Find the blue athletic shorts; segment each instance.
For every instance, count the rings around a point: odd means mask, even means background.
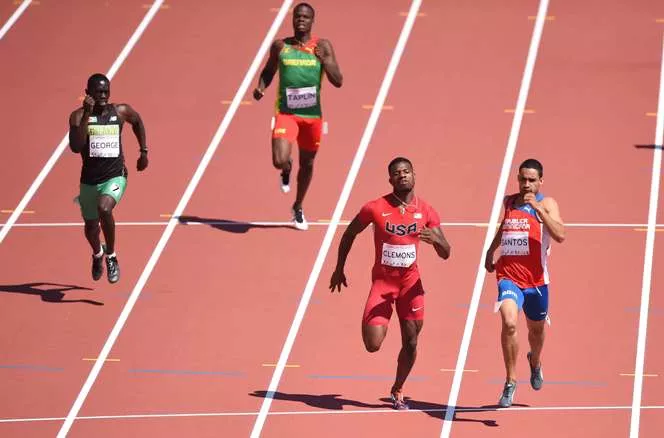
[[[515,301],[519,309],[523,309],[528,319],[535,321],[540,321],[546,319],[548,312],[548,285],[539,286],[539,287],[522,289],[510,280],[503,279],[498,282],[498,302],[507,299],[511,299]]]

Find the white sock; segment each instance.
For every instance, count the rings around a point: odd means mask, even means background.
[[[116,257],[116,253],[114,252],[111,254],[107,254],[106,256],[107,258],[111,258]]]
[[[99,252],[98,253],[93,255],[95,258],[100,258],[104,255],[103,248],[100,248]]]

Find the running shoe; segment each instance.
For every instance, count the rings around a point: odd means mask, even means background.
[[[391,395],[392,405],[395,410],[409,410],[410,408],[408,404],[405,401],[401,392],[392,392]]]
[[[109,283],[115,283],[119,280],[120,276],[120,270],[117,258],[117,256],[110,257],[106,255],[106,260],[108,279]]]
[[[97,258],[93,253],[92,258],[92,277],[94,281],[97,281],[101,278],[103,274],[103,263],[104,259],[103,254]]]
[[[516,390],[516,382],[506,382],[503,389],[502,395],[499,402],[500,407],[506,408],[512,406],[514,394]]]
[[[527,357],[531,373],[530,381],[531,387],[535,390],[540,390],[543,384],[543,374],[541,366],[537,367],[533,367],[531,362],[532,352],[528,352]]]
[[[308,224],[305,217],[304,216],[302,208],[296,208],[298,209],[293,209],[293,218],[294,226],[299,230],[308,230]]]

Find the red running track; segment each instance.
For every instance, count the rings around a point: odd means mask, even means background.
[[[408,155],[416,165],[418,194],[438,208],[444,221],[467,224],[444,227],[453,245],[453,258],[443,263],[424,250],[421,263],[427,294],[427,315],[418,360],[406,389],[420,412],[396,413],[384,408],[396,363],[398,329],[394,320],[383,350],[371,356],[363,350],[358,326],[368,287],[372,247],[369,229],[355,244],[347,268],[351,288],[336,296],[326,290],[339,240],[333,242],[261,436],[402,436],[439,436],[452,378],[454,368],[486,228],[471,225],[487,222],[513,115],[506,111],[514,107],[537,6],[535,1],[518,1],[507,7],[486,3],[423,4],[344,214],[349,220],[362,203],[388,190],[385,166],[394,155]],[[76,420],[69,436],[160,435],[249,436],[323,236],[325,226],[315,223],[306,234],[282,227],[178,225],[81,410],[80,416],[111,415],[119,418]],[[552,2],[528,103],[535,113],[526,114],[514,163],[534,154],[545,163],[547,192],[558,199],[567,223],[646,223],[652,151],[633,148],[653,140],[656,96],[662,26],[654,21],[664,13],[654,2],[641,1],[638,8],[594,2],[582,6]],[[15,227],[0,248],[2,305],[3,345],[0,361],[3,386],[2,418],[55,418],[48,421],[0,422],[1,436],[54,436],[88,373],[98,353],[163,230],[163,226],[119,226],[118,251],[123,270],[122,282],[114,286],[88,280],[89,252],[79,228]],[[279,6],[264,0],[241,6],[175,1],[159,12],[113,82],[113,97],[135,105],[147,122],[152,167],[142,175],[134,171],[135,143],[128,129],[129,191],[116,213],[119,221],[158,221],[173,211],[230,101]],[[568,240],[552,252],[552,324],[545,350],[546,388],[536,395],[524,380],[517,392],[516,403],[533,407],[603,407],[631,405],[632,378],[618,374],[633,372],[645,233],[630,227],[568,228]],[[347,81],[342,89],[324,88],[329,127],[304,212],[313,223],[330,217],[370,113],[361,106],[373,103],[409,6],[408,0],[317,3],[316,33],[332,40]],[[280,196],[269,156],[269,125],[274,89],[264,101],[241,106],[185,212],[190,217],[231,221],[288,221],[292,195]],[[628,435],[630,410],[485,410],[457,413],[452,436],[518,435],[538,424],[545,435],[615,437]],[[485,284],[466,367],[458,402],[459,409],[495,404],[503,379],[497,316],[490,312],[496,289],[489,275]],[[65,131],[67,113],[74,108],[82,80],[96,65],[92,62],[53,79],[65,88],[53,96],[48,123],[28,157],[5,153],[15,174],[5,209],[15,205]],[[28,207],[21,223],[80,221],[74,205],[79,161],[68,152],[58,163]],[[113,25],[125,29],[96,51],[105,70],[146,10],[133,5],[112,3]],[[8,56],[16,56],[47,31],[29,27],[40,10],[52,18],[63,12],[44,3],[30,8],[0,46],[14,44]],[[662,358],[655,347],[662,338],[660,277],[655,269],[645,372],[662,375]],[[664,393],[659,377],[645,377],[643,406],[661,406]],[[640,437],[656,436],[662,425],[656,410],[643,410]],[[16,66],[15,75],[32,75],[51,53]],[[29,142],[18,118],[11,124],[16,142]],[[346,24],[349,15],[368,22],[372,30]],[[49,282],[80,287],[61,292]],[[525,363],[519,363],[519,374],[527,379]],[[622,269],[607,277],[607,266]],[[287,18],[279,35],[290,32]],[[93,16],[79,7],[81,19]],[[64,46],[77,40],[73,31]]]

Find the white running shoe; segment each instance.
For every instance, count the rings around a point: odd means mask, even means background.
[[[304,230],[302,231],[308,230],[308,224],[301,208],[300,208],[296,210],[294,209],[292,210],[293,214],[293,218],[294,226],[299,230]]]

